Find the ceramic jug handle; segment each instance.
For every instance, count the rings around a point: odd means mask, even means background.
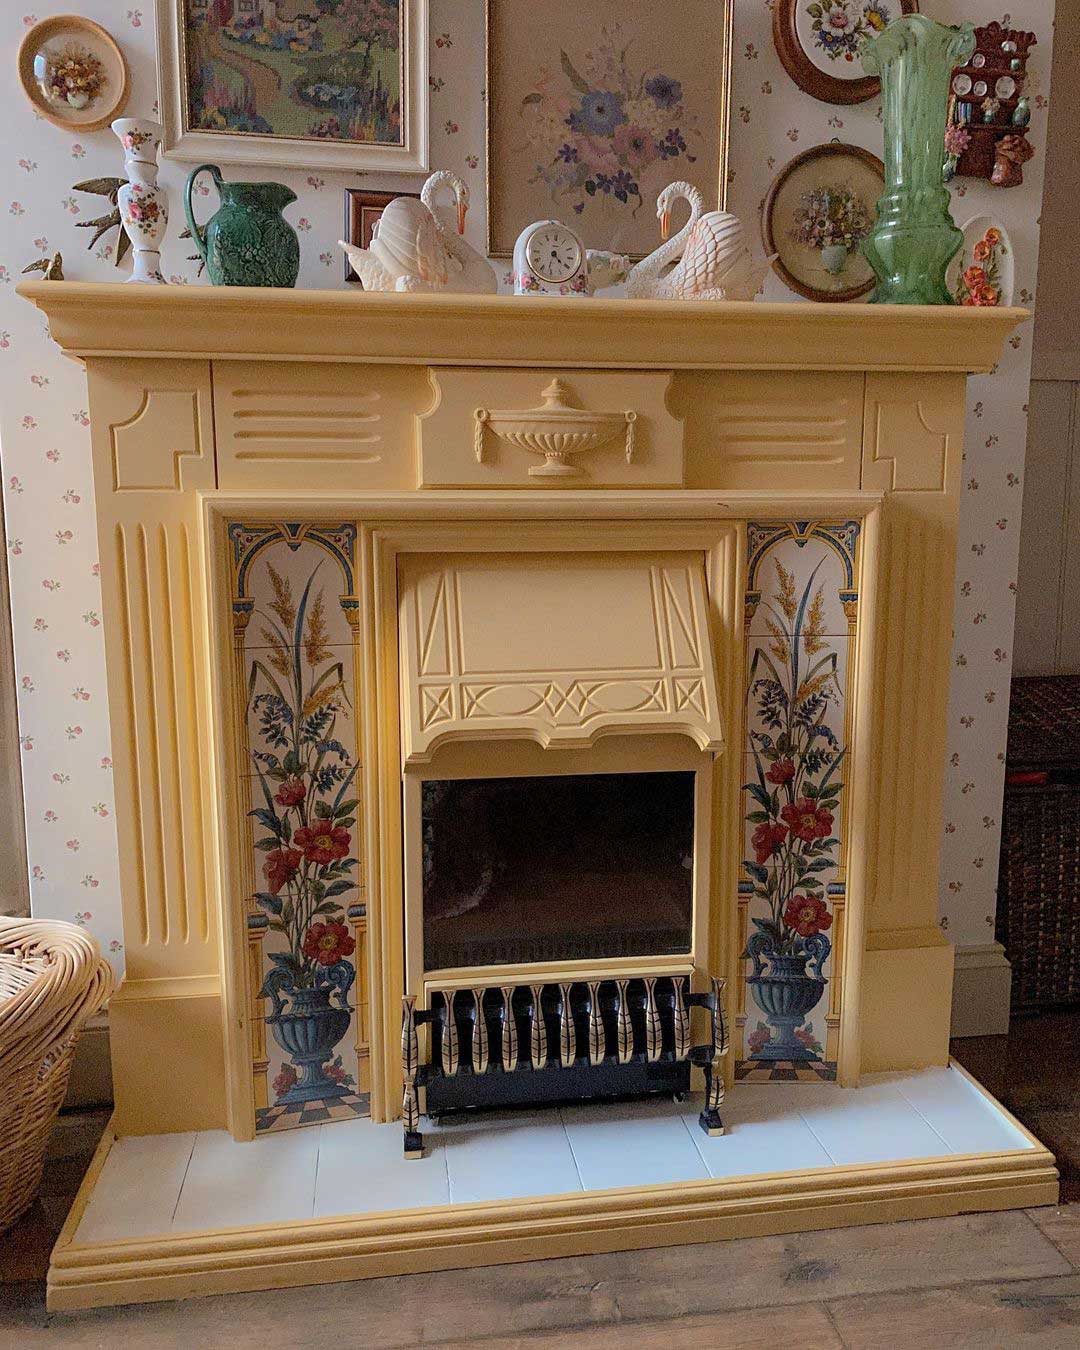
[[[219,167],[211,164],[205,164],[195,168],[188,177],[184,193],[184,207],[186,220],[194,243],[203,262],[207,262],[207,250],[205,234],[205,227],[200,227],[195,220],[192,204],[192,195],[196,178],[203,172],[210,173],[220,193],[223,182]]]

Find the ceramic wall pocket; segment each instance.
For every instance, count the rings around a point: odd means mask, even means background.
[[[964,243],[950,265],[947,277],[949,289],[956,303],[968,307],[985,307],[1008,306],[1013,304],[1015,281],[1015,257],[1012,241],[1004,226],[993,217],[982,215],[971,218],[962,228]]]
[[[1026,134],[1031,115],[1030,102],[1025,92],[1027,53],[1038,42],[1034,33],[1008,29],[996,22],[975,29],[975,48],[964,63],[954,68],[950,81],[945,165],[946,179],[956,176],[983,178],[1000,187],[1019,186],[1023,180],[1022,166],[1035,154]]]
[[[727,212],[704,212],[702,195],[688,182],[675,182],[663,190],[656,201],[663,243],[644,259],[634,265],[626,279],[626,293],[629,298],[752,300],[762,284],[769,263],[754,264],[742,225],[736,216]],[[689,220],[674,237],[669,237],[673,204],[681,198],[689,204]]]
[[[833,142],[801,152],[780,171],[769,190],[762,212],[762,241],[776,271],[790,288],[807,299],[818,301],[853,301],[868,295],[874,285],[874,272],[860,250],[872,227],[874,206],[884,187],[884,165],[874,154],[860,147]]]
[[[880,80],[863,72],[860,57],[863,44],[899,15],[918,12],[918,0],[775,0],[773,7],[773,39],[779,58],[787,73],[800,89],[822,102],[845,105],[864,102],[877,96],[880,91]]]
[[[282,211],[296,200],[296,194],[286,186],[272,182],[224,182],[218,166],[207,164],[193,170],[186,183],[184,197],[185,216],[193,240],[213,285],[275,287],[288,288],[295,285],[299,269],[299,240],[296,232],[283,217]],[[204,172],[211,174],[221,200],[217,211],[203,227],[196,222],[192,202],[192,193],[198,175]]]
[[[60,15],[37,22],[25,33],[18,54],[19,79],[24,91],[37,112],[57,126],[73,132],[91,132],[106,127],[123,111],[129,92],[129,72],[121,49],[109,33],[91,20],[71,15]]]
[[[124,166],[128,181],[117,189],[116,200],[122,226],[130,242],[133,255],[133,267],[129,283],[165,284],[161,271],[161,246],[168,224],[168,200],[166,191],[158,185],[158,153],[163,129],[157,122],[136,118],[121,118],[112,122],[112,129],[124,148]]]

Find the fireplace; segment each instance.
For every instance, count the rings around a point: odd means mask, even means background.
[[[705,1089],[702,1123],[720,1130],[719,1095],[780,1081],[853,1100],[861,1075],[947,1065],[953,952],[937,921],[938,853],[966,371],[990,371],[1020,313],[1003,309],[649,302],[27,283],[20,290],[46,313],[54,340],[88,367],[127,975],[109,1010],[117,1114],[79,1200],[114,1186],[113,1137],[227,1131],[260,1169],[285,1152],[271,1132],[298,1129],[296,1159],[324,1132],[355,1134],[369,1176],[419,1136],[421,1110]],[[809,1165],[744,1113],[726,1139],[702,1137],[687,1106],[694,1146],[722,1165],[706,1178],[474,1204],[432,1199],[441,1163],[408,1164],[392,1209],[326,1216],[96,1241],[70,1227],[52,1260],[49,1304],[61,1308],[674,1242],[1046,1203],[1055,1196],[1052,1158],[1041,1148],[839,1166]],[[566,408],[636,429],[574,458],[574,477],[536,479],[537,405],[554,377],[567,388]],[[596,1112],[620,1139],[660,1105]],[[789,682],[809,721],[776,727]],[[311,740],[281,746],[298,720]]]
[[[425,780],[421,789],[424,973],[458,968],[690,954],[692,942],[694,815],[694,773],[674,772]]]

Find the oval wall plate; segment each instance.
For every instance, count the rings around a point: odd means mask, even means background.
[[[1011,239],[1005,227],[996,219],[988,215],[980,215],[970,219],[963,227],[964,244],[950,265],[947,275],[948,286],[957,303],[970,306],[1009,306],[1013,304],[1015,281],[1015,256]]]

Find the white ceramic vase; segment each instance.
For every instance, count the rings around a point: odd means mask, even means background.
[[[133,268],[129,282],[165,284],[161,269],[161,244],[166,232],[168,217],[168,201],[166,191],[158,185],[158,153],[162,132],[161,124],[141,118],[121,118],[112,122],[111,127],[123,146],[125,171],[129,181],[119,191],[117,199],[123,225],[132,245]]]

